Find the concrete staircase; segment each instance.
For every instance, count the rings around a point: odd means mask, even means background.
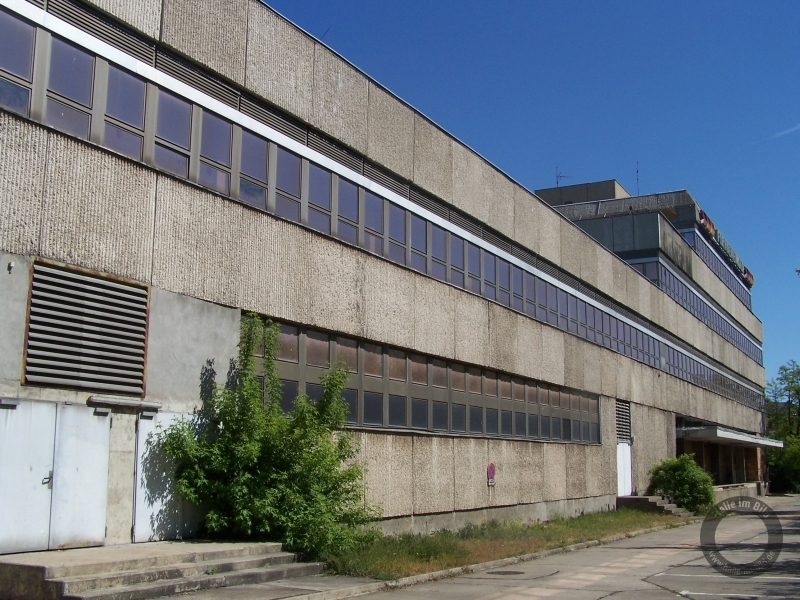
[[[671,503],[659,496],[618,496],[616,500],[616,505],[617,509],[626,508],[643,511],[670,514],[677,516],[692,516],[692,513]]]
[[[324,563],[299,563],[295,554],[283,552],[280,544],[272,543],[237,545],[221,545],[217,548],[207,546],[199,551],[193,551],[191,543],[184,543],[185,552],[173,551],[169,553],[96,560],[66,561],[61,564],[39,565],[16,565],[23,570],[30,587],[8,597],[0,591],[0,597],[42,599],[140,600],[209,589],[267,582],[323,573]],[[38,585],[33,582],[33,569],[39,572]]]

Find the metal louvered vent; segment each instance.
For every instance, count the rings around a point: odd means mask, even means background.
[[[37,263],[34,267],[26,343],[25,382],[31,384],[47,384],[139,395],[143,394],[148,297],[147,289],[136,286]]]
[[[394,191],[405,198],[409,198],[409,186],[405,183],[387,171],[365,160],[363,167],[363,174],[370,179]]]
[[[445,219],[450,220],[451,216],[451,213],[448,207],[442,203],[425,195],[415,188],[410,188],[409,193],[409,199],[416,204]]]
[[[240,102],[240,111],[246,115],[270,127],[303,144],[307,144],[307,128],[298,122],[293,120],[276,110],[274,110],[251,99],[246,96],[242,96]]]
[[[67,0],[48,0],[47,11],[69,23],[148,64],[153,66],[155,59],[155,46],[141,38],[117,26],[110,20],[87,8]],[[45,2],[40,3],[33,2],[42,8]]]
[[[361,175],[363,171],[363,161],[361,157],[350,152],[331,140],[312,131],[308,131],[308,146],[326,156],[355,171]]]
[[[232,87],[225,84],[221,81],[205,74],[179,59],[159,50],[156,55],[156,68],[234,108],[239,110],[239,101],[240,95],[238,91]]]
[[[456,225],[461,227],[478,237],[482,237],[482,226],[478,223],[477,223],[455,211],[450,211],[450,221]]]
[[[491,243],[497,247],[502,249],[510,253],[512,252],[512,243],[508,242],[497,235],[488,230],[489,229],[483,228],[482,235],[483,239]]]
[[[38,7],[43,9],[44,7],[44,0],[26,0],[30,3]]]
[[[520,246],[514,245],[512,248],[512,255],[520,259],[524,262],[531,266],[536,267],[538,266],[538,262],[535,256],[530,252]]]
[[[631,443],[631,414],[630,403],[617,400],[616,403],[616,418],[617,442]]]

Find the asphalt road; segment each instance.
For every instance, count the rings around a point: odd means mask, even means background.
[[[749,578],[735,578],[717,572],[709,565],[700,548],[700,524],[662,531],[571,553],[555,555],[542,559],[389,592],[386,600],[426,599],[449,600],[529,600],[543,598],[586,600],[609,598],[616,600],[656,600],[679,597],[710,600],[715,599],[800,598],[800,497],[766,497],[765,502],[777,513],[783,529],[783,544],[778,560],[765,572]],[[767,542],[767,529],[762,520],[754,516],[736,516],[723,520],[717,530],[715,538],[723,556],[733,563],[746,564],[761,555]]]

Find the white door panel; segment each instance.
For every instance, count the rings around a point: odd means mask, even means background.
[[[618,486],[618,496],[626,496],[632,494],[631,451],[631,446],[627,443],[617,443],[617,464]]]
[[[110,429],[111,416],[107,414],[102,415],[96,414],[93,408],[80,405],[59,405],[55,439],[53,492],[50,522],[50,549],[70,548],[103,545],[105,540]]]
[[[56,404],[43,402],[23,402],[15,407],[0,408],[0,553],[46,550],[48,546],[52,484],[49,479],[53,471],[53,455],[56,420]]]
[[[178,413],[160,412],[151,418],[139,417],[137,424],[136,473],[134,529],[134,543],[191,537],[197,530],[202,514],[196,506],[180,499],[175,488],[174,471],[174,462],[154,447],[154,438],[159,428],[166,429],[174,422],[192,417]]]

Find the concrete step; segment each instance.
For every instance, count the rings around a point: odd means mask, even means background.
[[[296,562],[296,555],[284,552],[272,552],[259,556],[251,556],[236,558],[223,558],[209,561],[180,563],[171,565],[160,565],[142,569],[111,571],[101,573],[60,578],[49,580],[60,586],[62,596],[103,589],[123,587],[168,580],[182,579],[191,577],[257,569]]]
[[[225,587],[263,583],[275,580],[321,574],[324,569],[324,563],[293,563],[224,573],[204,574],[125,586],[92,590],[76,593],[71,593],[61,596],[65,600],[144,600],[182,593]]]
[[[691,513],[664,499],[658,496],[618,496],[616,504],[617,508],[627,508],[652,512],[668,513],[678,516],[691,516]]]
[[[129,571],[183,564],[266,555],[281,552],[282,548],[281,543],[268,543],[233,545],[211,550],[193,551],[191,542],[185,543],[186,550],[176,553],[155,553],[149,556],[137,557],[127,557],[116,560],[104,560],[77,562],[70,564],[52,566],[47,566],[44,575],[46,579],[60,579],[85,575],[93,575],[121,571]]]

